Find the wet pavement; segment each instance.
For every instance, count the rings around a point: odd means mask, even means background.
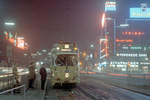
[[[98,99],[103,100],[150,100],[150,96],[148,96],[134,92],[124,89],[110,85],[105,82],[101,79],[91,77],[87,76],[82,76],[81,79],[80,87],[84,88],[87,92],[88,91],[97,97],[97,100],[100,100]]]
[[[78,87],[71,89],[67,90],[63,88],[54,88],[50,87],[50,83],[48,83],[47,91],[45,96],[45,100],[150,100],[150,96],[148,96],[138,93],[124,89],[114,86],[109,84],[103,80],[99,78],[95,78],[87,75],[81,75],[81,83],[76,86]],[[43,95],[44,91],[40,89],[38,85],[36,83],[35,85],[35,89],[28,89],[25,94],[25,100],[43,100]],[[12,95],[11,93],[4,95],[0,95],[0,100],[24,100],[24,94],[22,89],[21,93],[15,93]],[[37,83],[40,83],[40,81],[37,81]]]

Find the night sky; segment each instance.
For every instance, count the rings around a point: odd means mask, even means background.
[[[100,16],[101,15],[104,8],[104,0],[0,0],[0,17],[2,21],[10,19],[14,20],[15,23],[16,21],[16,30],[21,33],[22,33],[25,38],[29,44],[31,48],[35,50],[45,48],[50,49],[54,43],[59,42],[60,40],[77,42],[80,48],[82,49],[87,48],[90,43],[92,42],[96,42],[100,35],[99,30],[98,24]],[[120,5],[124,5],[124,7],[128,7],[123,4],[127,4],[130,3],[135,4],[132,2],[138,1],[140,2],[144,0],[118,0],[120,4]],[[121,14],[128,15],[125,13],[126,14],[122,13],[128,11],[124,9],[120,9],[118,10]]]

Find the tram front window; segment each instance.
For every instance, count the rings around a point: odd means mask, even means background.
[[[72,55],[66,54],[64,55],[58,55],[55,61],[56,65],[59,66],[76,66],[77,64],[77,55]]]

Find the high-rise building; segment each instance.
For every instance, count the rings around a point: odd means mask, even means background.
[[[150,16],[148,17],[146,13],[150,13],[150,11],[148,10],[142,10],[139,3],[139,6],[138,10],[141,9],[141,11],[139,12],[135,12],[133,13],[138,13],[131,17],[131,14],[123,20],[126,20],[126,24],[130,24],[128,28],[122,28],[118,26],[115,26],[117,31],[116,32],[116,38],[114,39],[110,39],[109,42],[109,50],[112,51],[112,47],[114,51],[115,50],[117,51],[111,55],[110,54],[109,65],[109,70],[111,71],[124,72],[128,71],[133,72],[146,72],[150,71],[150,43],[149,38],[150,34],[150,28],[148,27],[150,24]],[[132,7],[128,6],[127,6],[128,7],[134,9],[134,11],[138,8],[133,6]],[[114,34],[109,34],[109,38],[114,37]],[[132,13],[130,9],[128,9],[128,12]],[[120,21],[119,19],[116,21]],[[111,31],[108,32],[111,33]],[[115,47],[114,45],[115,42]],[[145,17],[146,15],[146,19]]]

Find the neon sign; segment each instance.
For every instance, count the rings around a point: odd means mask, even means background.
[[[116,39],[116,42],[123,42],[132,43],[134,41],[132,40],[122,40]]]
[[[23,37],[18,37],[17,40],[17,47],[23,49],[24,49],[25,45],[25,42]]]
[[[105,9],[106,13],[108,11],[116,11],[116,2],[112,1],[106,1],[105,5]]]
[[[144,35],[144,32],[122,32],[122,35],[132,35],[137,36]]]
[[[144,11],[142,8],[130,8],[130,18],[150,18],[150,8],[146,8]]]
[[[138,53],[133,54],[123,53],[117,53],[116,56],[127,57],[147,57],[147,54],[136,54]]]
[[[104,28],[105,22],[105,16],[106,18],[105,13],[103,13],[102,18],[102,23],[101,21],[102,28]]]

